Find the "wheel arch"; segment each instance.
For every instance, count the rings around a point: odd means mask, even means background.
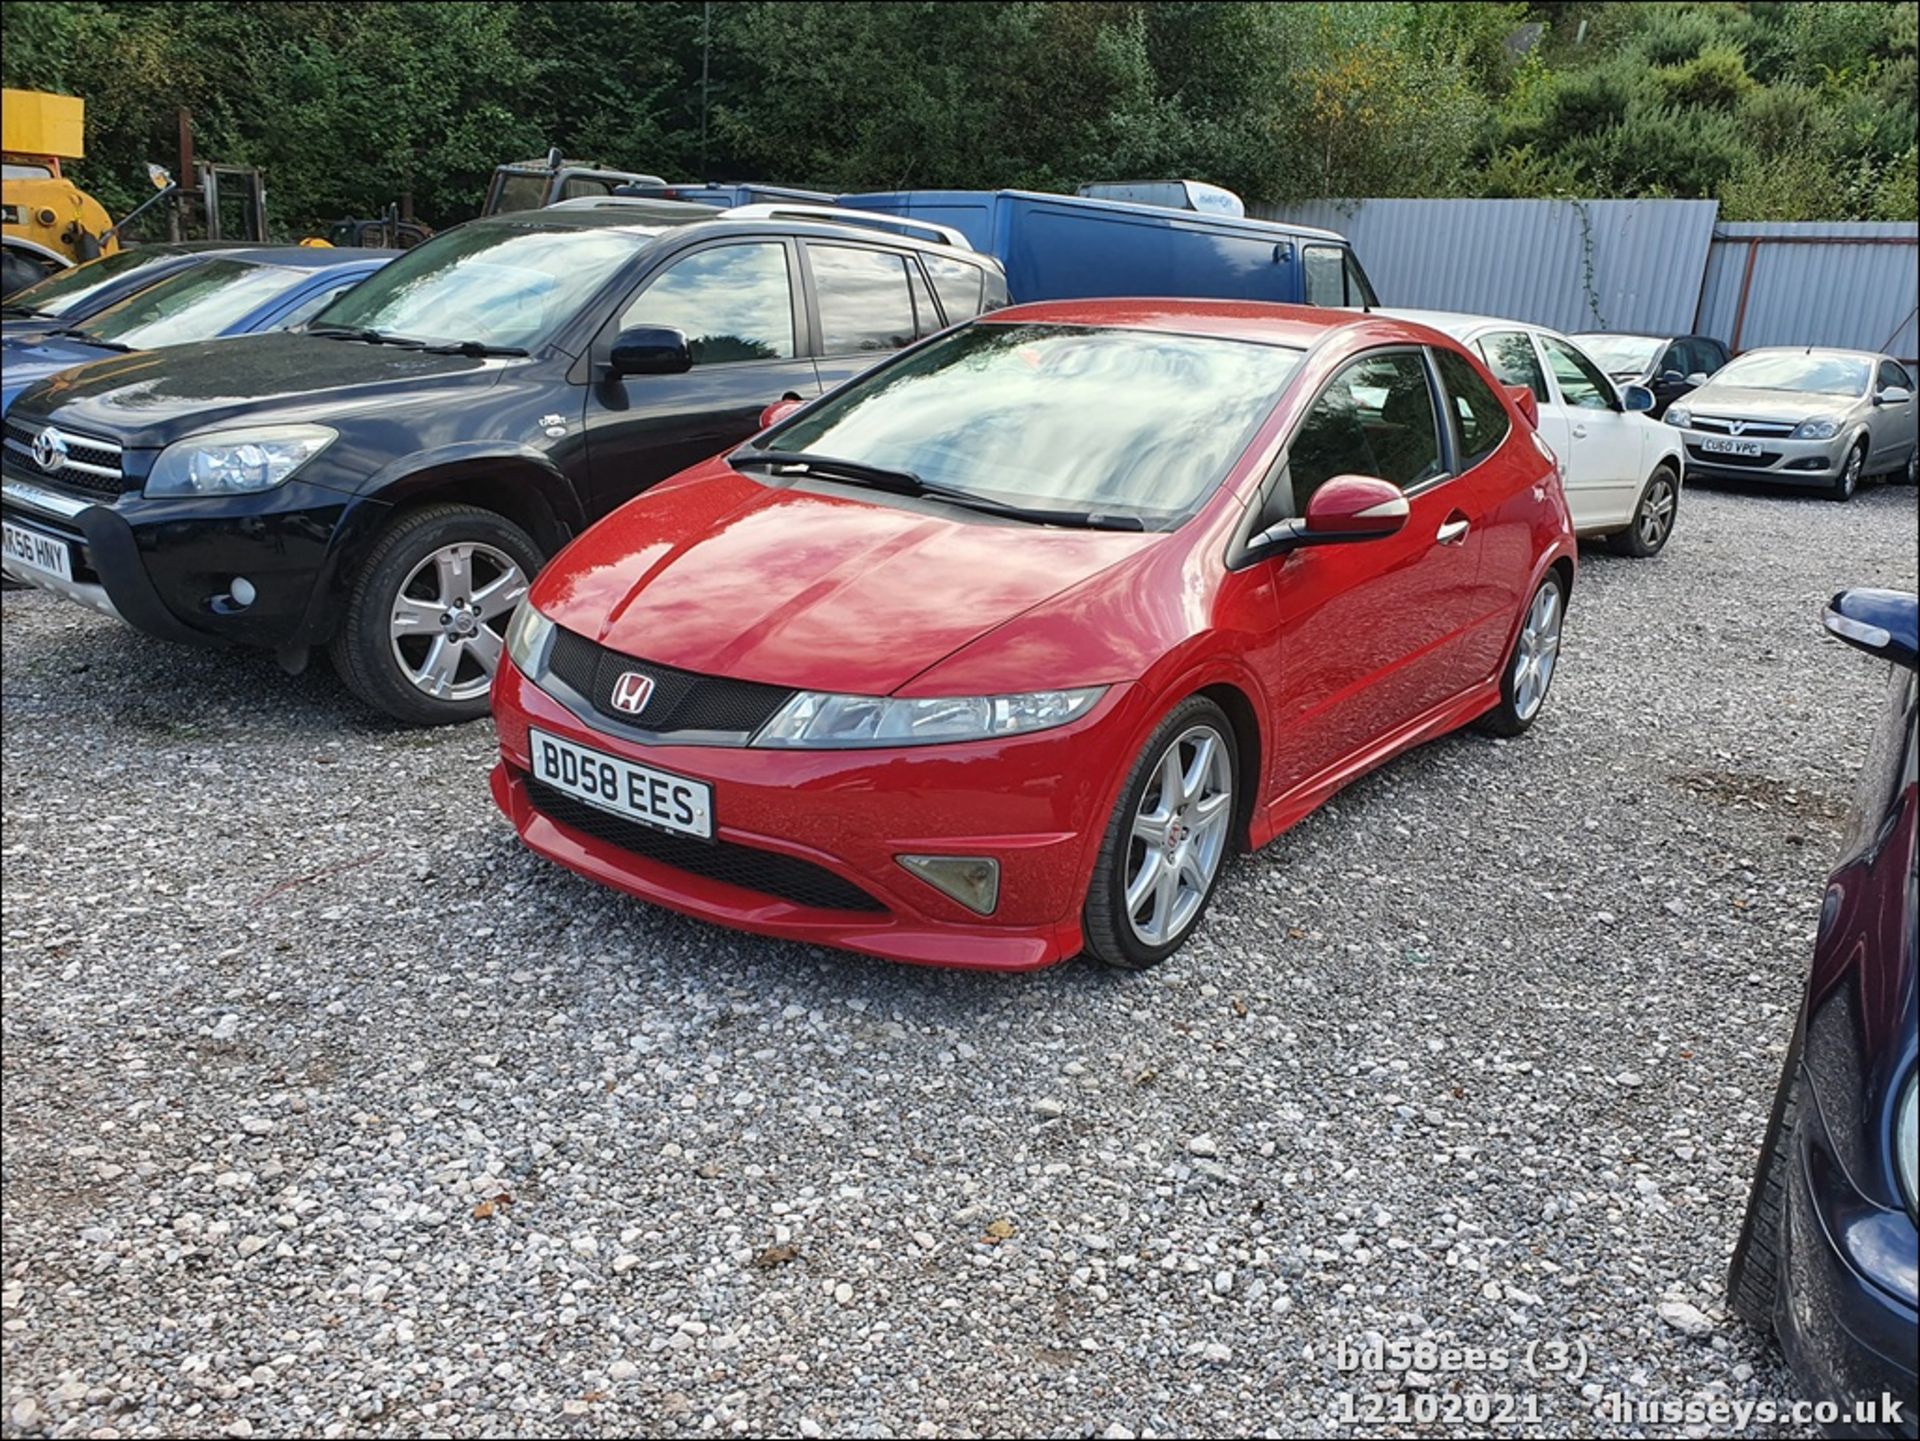
[[[459,449],[409,457],[405,468],[377,474],[364,494],[397,512],[436,502],[453,501],[493,510],[527,530],[548,559],[585,525],[584,511],[572,483],[545,455],[528,449]]]

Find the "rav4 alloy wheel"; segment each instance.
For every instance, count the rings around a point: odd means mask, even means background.
[[[486,713],[490,684],[503,652],[506,627],[540,565],[539,551],[525,531],[493,512],[460,505],[434,505],[401,516],[376,542],[353,587],[346,618],[331,647],[335,665],[350,688],[365,701],[406,722],[430,725],[475,718]]]
[[[1082,921],[1088,950],[1107,964],[1142,970],[1172,954],[1187,938],[1207,906],[1232,844],[1238,761],[1231,725],[1219,707],[1204,697],[1192,697],[1172,710],[1143,749],[1126,782],[1097,859]]]

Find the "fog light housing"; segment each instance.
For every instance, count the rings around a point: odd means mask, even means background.
[[[965,856],[901,855],[895,858],[902,867],[968,909],[980,915],[990,915],[997,905],[1000,870],[998,861],[989,857]]]

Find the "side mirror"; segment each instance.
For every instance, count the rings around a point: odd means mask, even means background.
[[[154,189],[164,191],[173,185],[173,179],[170,172],[164,167],[152,162],[147,162],[146,169],[149,180]]]
[[[1883,589],[1859,588],[1841,592],[1830,601],[1822,619],[1829,633],[1865,652],[1909,669],[1920,669],[1920,598],[1913,594]]]
[[[1670,369],[1661,373],[1657,378],[1657,384],[1663,387],[1676,387],[1688,383],[1686,377],[1676,369]]]
[[[1710,377],[1705,371],[1696,371],[1685,377],[1685,383],[1690,386],[1696,388],[1706,384]]]
[[[790,392],[764,409],[759,417],[759,429],[764,430],[769,428],[783,420],[804,404],[802,398]]]
[[[1892,405],[1905,403],[1912,398],[1912,393],[1909,389],[1899,386],[1889,386],[1877,391],[1872,402],[1877,405]]]
[[[1503,387],[1530,424],[1537,428],[1539,420],[1538,399],[1531,387],[1527,385],[1506,385]]]
[[[1411,512],[1405,494],[1395,485],[1376,477],[1347,474],[1328,479],[1309,498],[1305,516],[1281,521],[1253,537],[1252,548],[1257,552],[1284,551],[1310,545],[1347,543],[1391,536],[1403,528]]]
[[[615,338],[609,358],[610,368],[615,375],[657,375],[686,373],[691,367],[692,361],[687,339],[683,331],[670,327],[641,326],[624,330]]]
[[[1624,387],[1620,393],[1622,406],[1625,412],[1649,412],[1655,407],[1656,399],[1652,391],[1645,386],[1636,384],[1631,384]]]

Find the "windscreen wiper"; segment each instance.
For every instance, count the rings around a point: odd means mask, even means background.
[[[46,335],[67,338],[75,338],[97,347],[120,352],[130,352],[134,347],[124,343],[98,337],[75,326],[49,330]]]
[[[374,345],[392,345],[403,348],[416,349],[423,347],[424,342],[383,332],[378,329],[328,325],[307,328],[306,333],[330,339],[351,340]]]
[[[425,345],[424,352],[428,354],[451,354],[477,358],[492,357],[525,357],[529,353],[525,348],[490,344],[472,340]]]
[[[19,318],[45,317],[46,313],[31,307],[10,305],[0,307],[0,316]]]
[[[803,452],[741,450],[728,457],[732,465],[745,468],[761,467],[844,480],[899,495],[936,499],[981,512],[1032,523],[1092,529],[1143,531],[1147,527],[1138,516],[1072,510],[1029,508],[928,482],[911,471],[872,466],[864,463]]]

